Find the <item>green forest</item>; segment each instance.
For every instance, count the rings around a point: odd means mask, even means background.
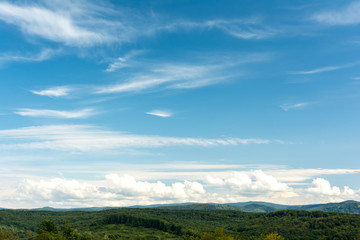
[[[270,239],[343,239],[360,239],[360,214],[333,213],[318,211],[284,210],[268,213],[253,213],[236,210],[181,210],[154,208],[120,208],[98,211],[66,211],[62,212],[25,210],[0,210],[0,239],[72,239],[76,240],[95,239],[187,239],[192,240],[215,239],[247,239],[251,240]]]

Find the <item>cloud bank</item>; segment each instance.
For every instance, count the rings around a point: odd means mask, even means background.
[[[351,198],[358,198],[360,191],[351,189],[345,185],[344,191],[334,185],[333,188],[327,180],[320,178],[315,178],[311,184],[300,187],[290,187],[285,183],[281,182],[275,177],[265,173],[260,169],[247,174],[236,172],[230,177],[219,178],[209,175],[206,181],[174,181],[170,183],[165,183],[159,180],[155,181],[139,180],[128,174],[121,175],[113,173],[106,174],[102,180],[94,181],[84,181],[60,178],[40,179],[26,179],[20,183],[13,197],[16,202],[29,201],[36,205],[52,203],[52,206],[72,207],[83,206],[124,206],[144,204],[165,203],[198,202],[215,202],[219,203],[247,201],[251,200],[268,201],[280,203],[286,203],[289,201],[304,204],[304,198],[307,199],[306,203],[317,203],[319,198],[323,201],[339,201]]]

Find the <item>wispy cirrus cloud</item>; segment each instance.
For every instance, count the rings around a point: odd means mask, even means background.
[[[59,86],[57,87],[52,87],[47,89],[36,91],[38,90],[31,90],[32,93],[37,95],[51,97],[61,97],[68,96],[73,89],[67,86]]]
[[[240,39],[250,40],[253,39],[262,39],[272,37],[280,31],[272,28],[267,27],[259,18],[250,18],[248,19],[217,19],[201,21],[185,21],[187,20],[180,21],[176,21],[167,25],[163,26],[164,29],[171,31],[182,29],[206,29],[210,30],[215,29],[222,31],[227,34]]]
[[[122,57],[119,57],[112,62],[112,63],[108,65],[107,69],[104,71],[109,72],[113,72],[120,69],[129,67],[134,65],[133,57],[143,54],[146,51],[142,50],[135,50],[126,54]]]
[[[38,36],[42,38],[57,42],[62,42],[68,45],[75,45],[79,46],[84,45],[89,45],[101,42],[104,40],[105,36],[101,34],[78,24],[74,20],[72,15],[61,10],[63,9],[52,10],[43,6],[33,5],[23,5],[21,6],[6,2],[0,2],[0,20],[10,24],[18,26],[22,32],[29,35]]]
[[[305,75],[321,73],[326,72],[338,70],[352,67],[360,64],[360,62],[355,62],[353,63],[344,65],[332,66],[328,66],[314,69],[305,71],[297,71],[289,72],[292,74]]]
[[[281,108],[285,111],[287,111],[293,109],[301,109],[309,105],[311,103],[307,102],[300,102],[302,103],[288,104],[284,104],[280,105],[280,109]]]
[[[208,60],[200,62],[196,60],[193,64],[183,63],[162,63],[148,64],[149,63],[139,64],[142,68],[137,72],[143,72],[134,74],[123,82],[109,85],[107,86],[99,86],[95,88],[95,93],[99,94],[112,93],[138,92],[171,89],[184,89],[197,88],[217,84],[228,80],[233,77],[241,75],[239,68],[241,65],[251,63],[261,62],[269,60],[269,54],[244,54],[238,57],[233,54],[233,57],[208,61]],[[229,71],[232,70],[232,76],[224,75],[224,71]]]
[[[151,110],[153,111],[146,112],[146,114],[155,116],[165,118],[171,117],[174,114],[170,111],[166,110]]]
[[[156,68],[150,71],[143,74],[138,74],[132,77],[124,83],[98,87],[95,92],[99,94],[108,93],[134,92],[138,92],[155,89],[155,88],[159,89],[194,88],[214,84],[220,81],[220,77],[218,75],[217,77],[211,76],[211,73],[215,71],[219,67],[213,66],[201,66],[179,65],[171,65],[169,64],[164,66]]]
[[[57,110],[41,109],[36,109],[22,108],[20,109],[16,109],[18,110],[13,113],[20,115],[20,116],[35,117],[56,118],[74,119],[77,118],[86,118],[95,114],[95,113],[94,109],[89,109],[91,108],[72,111],[61,111]]]
[[[39,52],[40,53],[32,54],[22,54],[24,55],[16,54],[12,54],[8,53],[2,54],[0,56],[0,64],[12,62],[41,62],[47,60],[51,58],[60,52],[60,50],[46,49],[44,49]]]
[[[130,134],[113,131],[106,131],[93,126],[85,125],[52,125],[48,126],[39,126],[5,130],[0,130],[0,138],[6,142],[0,145],[0,149],[6,149],[10,150],[21,149],[42,149],[66,151],[80,151],[87,152],[126,148],[144,148],[174,146],[201,146],[203,147],[250,144],[268,144],[272,141],[265,139],[218,138],[191,138],[167,137],[152,135],[140,135]],[[11,140],[18,140],[13,143],[7,143]]]
[[[69,1],[53,2],[34,2],[30,4],[16,4],[9,2],[0,2],[0,20],[9,24],[17,26],[25,35],[39,37],[50,41],[62,43],[69,46],[88,47],[99,44],[116,43],[120,43],[133,41],[140,37],[151,36],[163,31],[173,32],[173,31],[205,29],[211,30],[216,29],[236,38],[248,40],[269,38],[277,34],[279,31],[266,26],[261,19],[257,18],[241,19],[214,19],[201,21],[168,19],[158,15],[155,17],[145,12],[137,12],[132,9],[114,8],[110,4],[102,3],[95,4],[91,2],[77,1]],[[108,71],[113,71],[124,66],[123,59],[120,58],[108,67]],[[112,20],[108,17],[113,16]]]
[[[316,13],[311,16],[311,20],[313,20],[320,23],[331,25],[346,25],[359,24],[360,22],[360,1],[355,1],[351,3],[346,5],[345,7],[334,10],[323,11],[319,12]]]

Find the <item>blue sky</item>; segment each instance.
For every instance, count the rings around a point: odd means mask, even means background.
[[[0,207],[16,208],[50,206],[59,207],[110,206],[183,202],[234,202],[255,200],[291,204],[300,204],[341,201],[349,199],[360,200],[359,126],[360,72],[359,48],[360,1],[199,1],[24,1],[0,1]]]

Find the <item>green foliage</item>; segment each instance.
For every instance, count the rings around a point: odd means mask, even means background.
[[[42,221],[38,228],[38,232],[37,230],[38,235],[33,239],[37,240],[60,240],[62,239],[60,234],[58,234],[58,230],[56,225],[53,221],[47,220],[43,221]]]
[[[4,231],[0,229],[0,240],[17,240],[17,237],[16,237],[14,232],[12,231]]]
[[[262,237],[261,236],[259,240],[284,240],[284,238],[277,233],[271,233],[266,235]]]
[[[224,233],[224,229],[222,228],[218,228],[220,229],[216,229],[212,232],[207,232],[202,234],[202,236],[197,236],[199,237],[191,236],[187,238],[190,240],[234,240],[236,239],[232,236]]]
[[[49,232],[43,232],[41,233],[33,239],[36,240],[62,240],[61,236],[57,234]]]
[[[37,232],[40,234],[45,233],[50,233],[57,234],[58,232],[58,231],[57,227],[55,223],[49,220],[46,220],[42,222],[41,223],[39,227]]]
[[[21,239],[67,239],[71,240],[100,239],[186,239],[200,240],[219,237],[231,239],[251,240],[268,239],[288,239],[295,240],[312,239],[316,240],[329,239],[356,239],[360,234],[360,214],[348,214],[286,210],[269,213],[252,213],[229,210],[191,210],[145,209],[122,208],[100,211],[71,211],[65,212],[0,210],[0,227],[2,236],[6,232],[10,237]]]
[[[144,227],[157,229],[165,232],[169,232],[178,235],[182,235],[182,230],[181,226],[177,226],[173,224],[170,224],[165,221],[158,219],[154,219],[144,218],[128,215],[110,215],[105,218],[104,223],[107,224],[124,224],[130,226],[138,227],[140,226]]]

